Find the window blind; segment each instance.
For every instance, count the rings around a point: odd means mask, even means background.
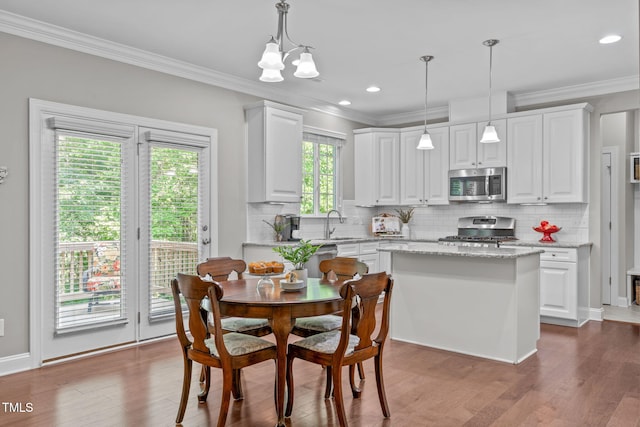
[[[123,187],[126,180],[126,171],[122,168],[123,140],[116,138],[102,138],[78,132],[59,130],[55,132],[55,209],[56,287],[55,332],[60,333],[127,321],[126,283],[124,279],[126,245],[122,237],[122,218],[127,208]]]
[[[174,314],[174,306],[169,282],[179,273],[196,274],[196,266],[199,260],[198,247],[198,221],[200,197],[199,173],[200,151],[155,144],[151,144],[150,149],[150,236],[150,260],[150,282],[148,298],[150,310],[150,320],[161,319]]]

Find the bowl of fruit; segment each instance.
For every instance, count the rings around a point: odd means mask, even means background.
[[[540,221],[540,226],[532,227],[534,231],[538,232],[543,233],[543,237],[538,241],[545,243],[550,243],[555,241],[551,235],[561,230],[561,227],[550,224],[547,220]]]

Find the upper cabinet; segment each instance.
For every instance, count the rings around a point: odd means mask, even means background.
[[[412,205],[427,204],[431,205],[448,204],[449,127],[445,126],[439,127],[428,127],[434,146],[434,150],[420,150],[416,148],[423,133],[423,128],[406,130],[402,130],[400,136],[400,205]]]
[[[303,110],[267,101],[245,106],[245,113],[247,125],[248,145],[248,202],[276,202],[293,203],[300,202],[302,184],[301,179],[302,144],[303,124]]]
[[[588,169],[587,158],[589,127],[589,114],[592,108],[587,104],[547,110],[544,113],[508,118],[508,160],[507,164],[508,184],[507,203],[586,203],[588,199]]]
[[[354,131],[355,135],[355,160],[354,164],[356,204],[365,206],[382,205],[398,205],[400,201],[399,170],[399,164],[400,146],[399,142],[400,134],[398,129],[362,129]]]
[[[487,122],[473,123],[454,125],[450,127],[450,161],[449,165],[450,169],[463,169],[493,167],[504,167],[507,163],[507,144],[506,119],[490,121],[496,128],[500,142],[494,143],[480,143],[479,141],[485,126]]]

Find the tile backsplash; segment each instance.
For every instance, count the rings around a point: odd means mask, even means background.
[[[417,207],[410,225],[411,237],[417,239],[435,239],[449,235],[457,234],[457,221],[459,217],[483,215],[492,215],[516,218],[516,237],[522,240],[538,240],[542,235],[531,229],[545,219],[563,229],[554,235],[554,239],[560,242],[589,242],[589,224],[588,204],[556,204],[541,206],[510,205],[503,203],[486,204],[470,203],[461,203],[442,206]],[[344,200],[342,211],[346,221],[341,225],[334,213],[331,218],[331,226],[336,228],[334,237],[362,237],[370,235],[371,217],[383,213],[395,214],[396,207],[391,206],[387,207],[368,208],[355,206],[354,202]],[[247,231],[248,241],[255,242],[273,241],[273,233],[270,227],[261,220],[273,221],[276,214],[297,213],[300,206],[295,204],[281,205],[259,204],[248,204],[248,227]],[[322,238],[326,218],[302,218],[301,220],[301,237],[307,239]]]

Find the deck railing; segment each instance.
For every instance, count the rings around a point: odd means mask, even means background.
[[[179,272],[194,274],[198,260],[198,248],[196,243],[189,243],[162,241],[152,241],[151,246],[150,266],[151,272],[151,293],[170,293],[169,288],[170,280]],[[72,243],[59,243],[58,283],[60,284],[58,291],[60,297],[64,300],[74,299],[76,296],[81,297],[87,293],[82,280],[86,281],[87,272],[96,265],[97,258],[96,250],[97,244],[108,244],[117,246],[120,242],[72,242]]]

